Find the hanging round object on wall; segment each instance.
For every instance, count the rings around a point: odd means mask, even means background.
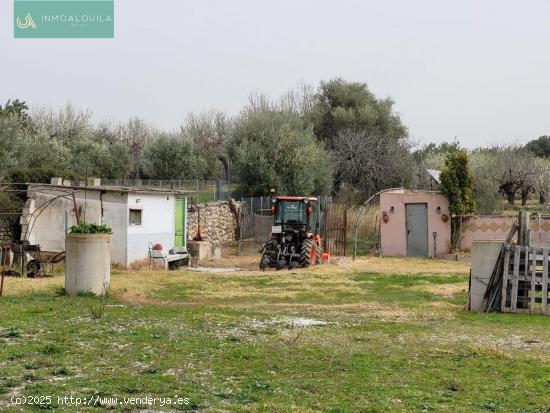
[[[389,221],[389,217],[386,211],[384,211],[382,215],[382,220],[385,222],[383,223],[387,223]]]

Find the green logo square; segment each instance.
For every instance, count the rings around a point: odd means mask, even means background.
[[[14,0],[14,38],[114,38],[114,0]]]

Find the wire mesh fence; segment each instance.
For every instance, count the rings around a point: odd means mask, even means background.
[[[215,180],[157,180],[135,179],[102,179],[101,183],[106,186],[121,187],[144,188],[167,189],[189,192],[189,197],[196,202],[204,202],[230,199],[239,188],[239,184],[234,182],[219,179]]]
[[[241,199],[241,215],[240,238],[241,241],[249,240],[247,241],[263,242],[267,241],[271,232],[271,227],[273,223],[274,219],[271,209],[271,197],[248,197]]]

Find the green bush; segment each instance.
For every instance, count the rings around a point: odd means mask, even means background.
[[[100,225],[92,223],[80,223],[79,225],[75,225],[71,226],[70,231],[71,233],[80,234],[112,234],[112,229],[105,224]]]

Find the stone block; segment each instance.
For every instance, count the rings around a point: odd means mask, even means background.
[[[51,182],[50,180],[51,185],[63,186],[63,179],[60,177],[51,177]]]
[[[210,242],[206,241],[187,241],[187,247],[189,252],[192,257],[196,257],[200,260],[206,260],[211,258],[212,251],[212,247]]]

